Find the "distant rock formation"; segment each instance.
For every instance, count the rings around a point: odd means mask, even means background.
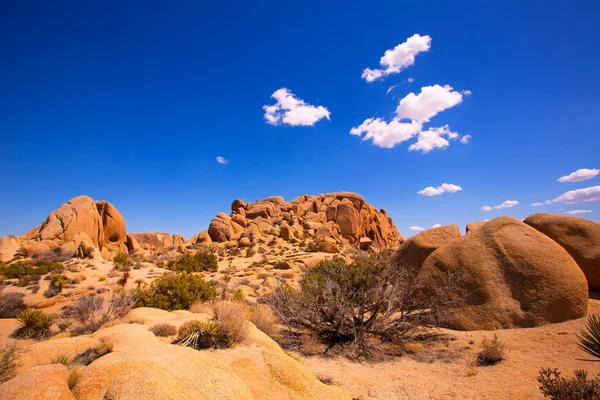
[[[133,238],[128,240],[128,247],[130,252],[134,252],[140,249],[155,251],[165,249],[172,247],[176,247],[180,245],[184,245],[186,241],[184,237],[178,234],[171,235],[170,233],[160,232],[145,232],[141,233],[131,233],[126,236]]]
[[[405,240],[383,208],[379,210],[364,201],[363,196],[350,192],[336,192],[314,196],[302,195],[287,203],[282,196],[273,196],[259,200],[254,203],[247,203],[239,199],[232,202],[230,215],[221,212],[211,222],[207,231],[201,232],[190,240],[192,244],[229,243],[233,246],[246,246],[258,242],[265,242],[268,236],[280,237],[284,240],[292,242],[310,238],[322,240],[331,252],[339,252],[338,245],[353,245],[365,249],[371,246],[375,248],[397,247]]]

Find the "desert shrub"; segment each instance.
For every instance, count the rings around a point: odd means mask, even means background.
[[[28,338],[37,339],[49,337],[51,333],[50,329],[56,318],[56,315],[52,314],[44,314],[39,310],[30,308],[23,311],[18,315],[17,319],[21,326],[13,332],[12,336],[19,338]]]
[[[313,332],[302,334],[301,339],[301,345],[300,352],[304,355],[308,355],[306,356],[313,355],[322,354],[326,349],[322,342],[319,339]]]
[[[67,367],[69,367],[73,362],[73,358],[63,354],[60,354],[52,360],[51,364],[61,364]]]
[[[255,324],[258,329],[270,336],[273,336],[277,334],[279,330],[278,325],[279,321],[271,309],[267,305],[263,304],[257,304],[251,307],[251,312],[250,321]]]
[[[0,351],[0,384],[16,376],[17,370],[19,364],[20,354],[23,350],[19,347],[13,344],[14,345],[5,345]]]
[[[26,308],[23,299],[25,294],[16,292],[0,292],[0,318],[15,318],[22,311]]]
[[[543,368],[540,372],[537,379],[540,384],[540,391],[546,396],[558,400],[591,400],[600,398],[600,379],[596,377],[590,379],[587,372],[583,370],[576,370],[572,379],[564,379],[558,369]]]
[[[125,287],[127,283],[130,276],[130,272],[129,271],[125,271],[125,273],[124,271],[119,279],[118,278],[117,284],[120,286]]]
[[[478,353],[477,358],[477,363],[482,366],[489,365],[493,365],[504,359],[504,354],[505,344],[501,342],[496,334],[495,334],[492,340],[484,339],[482,343],[482,351]]]
[[[200,276],[184,273],[180,273],[172,275],[164,275],[153,281],[149,287],[142,287],[136,293],[136,305],[139,307],[151,307],[158,308],[170,311],[175,310],[186,310],[193,304],[197,302],[212,300],[217,296],[217,291],[215,285],[205,281]]]
[[[113,264],[117,267],[119,268],[132,265],[133,264],[132,260],[128,257],[128,255],[122,252],[118,252],[113,258]]]
[[[596,358],[600,358],[600,318],[596,315],[590,315],[587,321],[587,324],[585,329],[581,331],[579,335],[577,335],[579,342],[578,344],[581,349],[590,355]]]
[[[150,331],[155,334],[155,336],[161,337],[165,337],[172,336],[177,334],[177,328],[173,325],[166,323],[162,323],[154,325],[150,329]]]
[[[88,348],[83,352],[79,354],[74,358],[73,363],[86,366],[90,364],[97,359],[103,356],[112,352],[114,346],[112,342],[104,338],[100,338],[100,342],[97,346]]]
[[[246,252],[245,257],[249,258],[255,255],[256,253],[256,251],[251,247],[250,247],[246,249]]]
[[[52,274],[50,277],[50,281],[49,288],[57,293],[60,293],[63,289],[64,285],[68,283],[69,281],[67,277],[63,275],[59,274]]]
[[[324,252],[325,250],[325,242],[321,240],[313,240],[315,241],[309,242],[306,246],[306,251],[311,252]]]
[[[18,261],[11,264],[6,264],[0,265],[0,275],[8,279],[17,279],[29,275],[45,275],[51,272],[63,270],[64,266],[61,264],[48,260],[40,260],[42,259],[30,262],[26,261]]]
[[[298,289],[283,285],[264,300],[288,327],[304,327],[313,331],[330,344],[354,341],[361,353],[368,355],[367,335],[372,334],[388,338],[397,337],[432,319],[427,311],[429,308],[420,297],[414,294],[414,275],[406,268],[390,264],[390,256],[385,252],[380,254],[366,255],[348,263],[340,257],[324,260],[306,272],[300,280]]]
[[[179,328],[178,337],[174,343],[184,346],[199,349],[227,347],[227,342],[225,336],[220,331],[219,325],[214,321],[208,321],[204,322],[197,320],[193,320],[185,323]]]
[[[218,261],[216,255],[212,253],[203,251],[198,251],[192,255],[187,253],[182,255],[178,260],[171,260],[168,264],[168,268],[179,272],[189,272],[187,273],[206,271],[217,271],[218,267]]]
[[[69,389],[71,390],[75,387],[79,380],[81,376],[80,368],[76,367],[69,372],[69,373],[67,381]]]
[[[129,312],[132,306],[133,300],[132,296],[123,289],[117,289],[112,292],[111,296],[106,303],[104,298],[93,294],[89,294],[82,296],[70,305],[66,307],[63,313],[63,318],[73,320],[76,324],[71,330],[73,334],[81,334],[94,332],[107,323],[115,319],[122,318]]]
[[[214,308],[215,318],[218,323],[222,333],[230,343],[228,347],[243,340],[246,335],[246,331],[244,327],[244,322],[250,318],[250,313],[248,308],[245,304],[239,303],[222,302],[216,304]]]
[[[231,301],[240,302],[244,300],[244,294],[242,290],[241,289],[237,289],[231,296]]]
[[[292,217],[288,217],[286,220],[289,226],[292,226],[294,223],[294,219]]]
[[[208,302],[196,302],[190,306],[189,311],[193,313],[202,313],[212,315],[214,314],[213,308],[213,304]]]

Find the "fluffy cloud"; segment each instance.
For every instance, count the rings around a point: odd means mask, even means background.
[[[515,206],[519,204],[519,202],[515,200],[508,200],[503,203],[499,205],[491,206],[486,206],[488,205],[481,207],[482,212],[483,211],[489,211],[514,207]]]
[[[431,227],[434,228],[440,227],[443,225],[439,224],[435,224]]]
[[[410,226],[408,229],[411,231],[416,232],[420,232],[425,230],[425,228],[417,226]]]
[[[463,95],[469,95],[471,91],[458,92],[448,85],[443,86],[437,85],[423,87],[418,95],[412,92],[410,93],[401,100],[396,110],[398,119],[409,119],[414,121],[425,122],[429,121],[435,115],[462,102]]]
[[[351,128],[350,134],[358,136],[362,136],[362,140],[372,140],[374,145],[384,148],[392,148],[396,145],[412,138],[421,131],[422,125],[416,122],[401,122],[396,118],[388,123],[380,118],[369,118],[363,122],[360,126]]]
[[[404,69],[414,64],[416,55],[429,50],[431,46],[431,37],[427,35],[423,36],[415,34],[404,42],[398,45],[394,48],[386,51],[380,60],[381,69],[374,69],[366,68],[363,72],[362,77],[368,82],[372,82],[378,79],[381,79],[391,74],[395,74],[400,72]]]
[[[577,215],[581,214],[590,213],[594,211],[592,210],[573,210],[571,211],[566,211],[565,214],[573,215]]]
[[[450,145],[448,139],[455,139],[459,137],[458,133],[451,131],[448,125],[442,126],[444,127],[432,128],[419,132],[417,142],[409,146],[409,151],[419,150],[424,154],[425,154],[436,148],[443,149]]]
[[[275,91],[271,97],[277,101],[274,105],[268,105],[262,106],[265,112],[264,117],[267,123],[274,125],[286,124],[292,126],[313,126],[315,123],[324,118],[330,121],[330,112],[324,106],[313,106],[306,103],[302,100],[297,98],[291,91],[286,88],[282,88]]]
[[[467,135],[469,134],[465,135],[460,139],[460,140],[462,144],[467,144],[471,138],[471,135]]]
[[[410,77],[406,80],[410,83],[414,82],[414,78]]]
[[[440,195],[446,192],[450,193],[454,193],[463,190],[460,186],[452,184],[444,183],[436,188],[431,186],[424,189],[418,192],[418,194],[426,196],[433,196]]]
[[[557,181],[562,183],[567,182],[577,182],[591,179],[595,177],[600,173],[600,169],[580,169],[568,175],[560,177]]]
[[[549,205],[553,202],[550,200],[546,200],[546,201],[542,203],[543,202],[536,202],[531,204],[531,206],[536,207],[547,205]]]
[[[216,156],[216,161],[220,164],[228,164],[229,162],[229,160],[228,160],[223,157],[219,156],[217,158]]]
[[[600,202],[600,186],[591,187],[574,190],[569,191],[558,197],[551,202],[560,202],[568,204],[572,204],[593,203]]]

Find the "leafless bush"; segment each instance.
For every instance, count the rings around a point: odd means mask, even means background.
[[[245,320],[249,319],[250,313],[247,306],[242,303],[232,302],[222,302],[216,304],[214,308],[215,316],[216,319],[219,324],[222,331],[228,338],[230,338],[236,342],[241,342],[246,336],[246,331],[243,326]]]
[[[251,312],[250,321],[253,322],[258,329],[270,336],[276,335],[279,331],[279,326],[278,328],[279,321],[273,312],[270,307],[264,304],[257,304],[252,306],[250,310]]]
[[[16,292],[0,292],[0,318],[16,318],[18,314],[26,308],[23,300],[24,294]]]
[[[112,320],[124,317],[131,309],[133,302],[132,296],[123,289],[113,290],[111,298],[106,303],[104,298],[95,294],[88,294],[81,297],[65,310],[62,317],[73,319],[77,324],[71,331],[76,334],[81,334],[93,332],[97,330],[103,325]]]
[[[325,345],[320,341],[316,334],[312,332],[308,332],[301,336],[301,345],[300,352],[304,355],[314,355],[323,354],[326,349]]]
[[[173,336],[177,334],[177,328],[173,325],[166,323],[162,323],[154,325],[150,329],[150,331],[156,335],[154,336],[160,337],[164,337]]]
[[[482,343],[482,350],[477,356],[477,363],[482,366],[489,365],[493,365],[504,359],[504,354],[505,344],[499,340],[498,336],[495,333],[492,340],[484,339]]]

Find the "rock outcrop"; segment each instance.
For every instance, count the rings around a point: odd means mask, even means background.
[[[0,385],[0,399],[7,400],[72,400],[73,397],[67,383],[68,373],[67,367],[61,364],[52,364],[34,367],[6,382]]]
[[[395,262],[411,269],[414,273],[418,273],[423,263],[429,255],[439,248],[447,244],[460,237],[460,232],[457,225],[447,225],[440,227],[434,228],[423,231],[407,239],[400,247],[394,256]]]
[[[322,240],[330,252],[339,251],[339,245],[351,245],[365,249],[371,246],[375,248],[396,247],[402,243],[404,239],[386,213],[385,209],[378,210],[368,204],[359,194],[348,192],[337,192],[313,196],[303,195],[287,203],[282,196],[274,196],[259,200],[254,203],[247,203],[238,199],[231,204],[231,214],[220,213],[211,222],[207,232],[208,238],[201,232],[191,244],[201,243],[201,234],[204,244],[231,242],[239,246],[241,238],[248,238],[240,245],[245,246],[249,243],[265,242],[269,236],[279,237],[287,241],[303,240],[305,237]]]
[[[581,218],[549,213],[536,213],[526,218],[524,222],[552,239],[559,244],[570,254],[580,267],[587,279],[590,290],[600,291],[600,224]]]
[[[176,247],[185,244],[185,240],[182,236],[177,234],[171,235],[170,233],[160,232],[145,232],[141,233],[131,233],[127,235],[137,242],[140,248],[145,250],[156,251],[173,247]],[[132,240],[132,247],[128,250],[132,251],[135,246]]]
[[[569,253],[553,240],[526,224],[511,217],[500,217],[486,223],[479,230],[456,239],[434,251],[423,263],[419,277],[422,290],[433,294],[438,304],[446,304],[450,301],[455,301],[447,312],[447,323],[450,328],[461,330],[472,330],[538,326],[542,324],[560,322],[585,316],[587,307],[588,291],[586,278]]]

